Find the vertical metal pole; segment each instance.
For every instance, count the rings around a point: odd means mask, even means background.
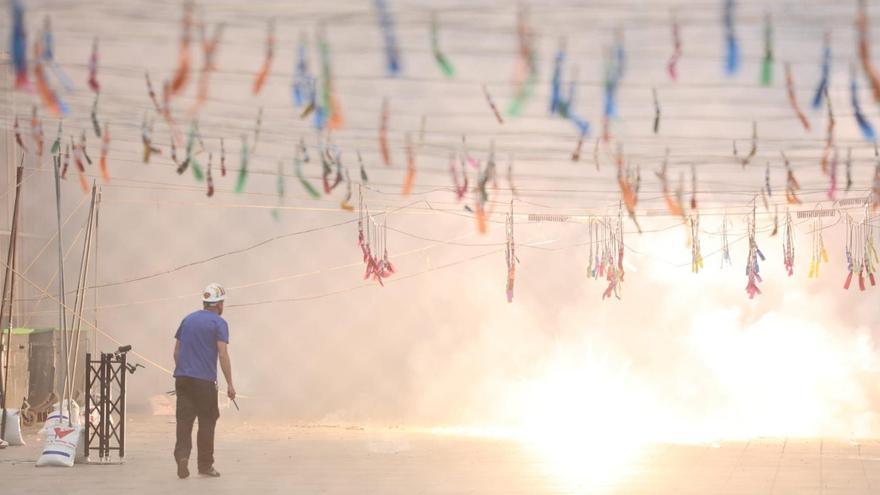
[[[107,406],[109,398],[107,382],[108,382],[109,354],[103,353],[101,355],[100,382],[100,407],[101,413],[99,441],[99,455],[102,460],[107,456],[107,441],[109,420],[108,415],[108,410]]]
[[[123,353],[120,357],[120,364],[119,373],[121,374],[120,379],[120,399],[119,422],[119,455],[121,461],[124,457],[125,447],[126,398],[126,377],[127,373],[126,358],[126,354]]]
[[[63,359],[65,366],[60,368],[62,377],[60,381],[62,389],[60,394],[62,406],[61,411],[63,414],[64,404],[64,390],[67,379],[67,370],[66,363],[68,362],[67,347],[67,339],[65,299],[64,268],[64,261],[62,231],[60,175],[58,160],[53,160],[53,164],[55,181],[56,203],[57,231],[59,274],[59,329],[61,333],[61,344]],[[71,417],[70,405],[68,401],[67,406],[68,419]]]
[[[84,454],[88,459],[90,447],[90,439],[89,435],[90,431],[91,405],[92,401],[91,394],[92,364],[91,357],[91,353],[87,352],[86,355],[85,382],[84,386],[85,390],[85,406],[84,429]]]
[[[11,289],[13,275],[12,271],[18,228],[19,208],[23,166],[19,165],[16,171],[16,190],[13,211],[12,225],[10,230],[9,245],[5,272],[2,297],[0,301],[0,327],[1,327],[7,304],[7,288]],[[0,439],[5,437],[7,413],[6,405],[7,405],[9,374],[9,362],[11,355],[11,317],[8,326],[10,327],[6,333],[6,343],[4,347],[6,353],[3,374],[2,395],[0,395],[0,407],[3,411],[0,415]],[[10,296],[9,306],[11,315],[12,300]],[[0,334],[0,339],[4,335]]]

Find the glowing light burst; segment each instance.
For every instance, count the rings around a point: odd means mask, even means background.
[[[517,436],[534,450],[540,458],[539,465],[566,491],[594,493],[625,478],[650,441],[651,415],[659,410],[650,394],[638,384],[625,367],[611,365],[608,360],[587,355],[584,359],[557,361],[539,378],[523,382],[515,387],[515,398],[512,405],[520,412],[520,422],[516,429]]]

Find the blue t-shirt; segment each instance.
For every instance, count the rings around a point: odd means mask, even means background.
[[[215,313],[203,309],[190,314],[183,319],[175,335],[180,344],[174,376],[185,376],[215,382],[217,378],[217,362],[218,358],[217,341],[229,343],[229,334],[228,325],[225,320]]]

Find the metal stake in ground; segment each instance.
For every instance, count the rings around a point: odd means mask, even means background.
[[[20,196],[23,173],[23,155],[22,162],[16,170],[16,190],[13,208],[13,215],[6,266],[2,291],[2,301],[0,301],[0,328],[2,328],[3,318],[7,305],[7,288],[10,294],[9,301],[10,315],[5,344],[6,358],[3,372],[2,395],[0,395],[0,407],[3,411],[0,415],[0,438],[4,438],[6,433],[7,405],[9,374],[9,366],[11,339],[11,316],[12,268],[14,264],[18,227]]]

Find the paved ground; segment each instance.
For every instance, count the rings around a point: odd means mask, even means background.
[[[237,423],[224,417],[218,426],[217,467],[224,475],[219,479],[176,479],[170,453],[174,426],[167,418],[141,417],[129,422],[129,451],[124,465],[78,465],[71,469],[33,467],[39,450],[33,432],[28,432],[29,446],[0,450],[0,494],[184,493],[207,494],[520,494],[590,493],[664,495],[805,494],[880,494],[880,441],[848,442],[813,440],[768,440],[700,446],[661,445],[648,448],[618,473],[590,473],[591,462],[562,475],[555,463],[518,442],[392,430],[371,430],[271,424]]]

